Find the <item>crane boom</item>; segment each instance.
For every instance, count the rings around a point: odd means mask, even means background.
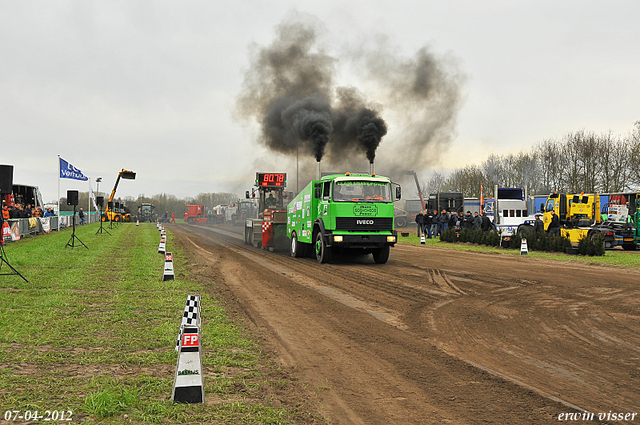
[[[421,209],[425,210],[426,206],[423,197],[422,189],[421,189],[417,175],[414,170],[412,170],[405,171],[406,176],[407,175],[412,175],[414,178],[417,188],[421,203]]]
[[[120,218],[115,218],[112,216],[120,214],[118,212],[114,213],[110,207],[109,208],[109,203],[112,203],[118,186],[121,178],[126,179],[135,179],[136,173],[132,171],[127,170],[123,168],[118,174],[116,181],[108,201],[107,205],[103,214],[103,221],[111,220],[120,221]]]

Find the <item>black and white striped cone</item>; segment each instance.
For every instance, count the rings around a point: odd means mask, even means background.
[[[200,310],[200,295],[188,295],[186,301],[184,311],[176,343],[175,351],[179,350],[180,339],[182,335],[184,327],[191,326],[201,327]]]
[[[193,326],[183,327],[183,332],[179,341],[178,357],[172,394],[172,401],[180,403],[204,403],[204,391],[202,371],[201,341],[199,327]]]
[[[173,266],[172,253],[168,251],[165,255],[165,262],[163,272],[163,281],[174,280],[175,280],[174,270]]]
[[[521,255],[528,255],[528,251],[527,240],[523,238],[522,240],[521,238]]]
[[[422,244],[426,244],[425,236],[424,233],[421,233],[420,242]]]

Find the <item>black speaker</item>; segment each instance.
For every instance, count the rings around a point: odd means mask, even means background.
[[[67,205],[78,205],[78,193],[80,193],[76,190],[68,190],[67,193]]]
[[[97,206],[102,207],[103,207],[104,203],[104,197],[102,196],[97,196],[96,198],[96,202]]]
[[[113,209],[114,205],[115,204],[111,201],[108,201],[108,207],[109,209]]]
[[[0,165],[0,194],[12,194],[13,177],[13,165]]]

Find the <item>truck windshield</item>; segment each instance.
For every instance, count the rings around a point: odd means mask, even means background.
[[[392,202],[390,183],[377,181],[335,181],[333,189],[333,200],[339,202]]]

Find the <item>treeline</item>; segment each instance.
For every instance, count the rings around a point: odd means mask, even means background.
[[[183,216],[185,205],[205,205],[205,207],[210,208],[220,204],[230,204],[235,202],[239,199],[237,194],[222,192],[224,193],[200,193],[195,197],[179,198],[173,195],[163,193],[148,197],[142,194],[136,198],[129,196],[122,198],[118,197],[114,199],[115,202],[124,203],[130,210],[132,214],[136,214],[138,206],[144,203],[149,203],[153,202],[155,208],[154,212],[160,216],[165,212],[171,213],[175,212],[177,218]],[[89,192],[80,192],[77,210],[81,207],[86,211],[88,207],[89,199]],[[73,206],[66,205],[66,197],[60,198],[60,209],[63,211],[73,211]],[[90,208],[94,210],[93,203]]]
[[[480,183],[482,183],[484,197],[493,196],[494,186],[505,187],[527,187],[530,194],[546,194],[556,190],[568,193],[608,193],[635,190],[640,186],[640,121],[636,121],[634,130],[626,135],[621,136],[610,133],[598,134],[584,130],[570,133],[558,139],[549,139],[538,143],[528,152],[504,155],[492,155],[480,165],[470,165],[457,170],[447,176],[435,173],[425,185],[426,194],[442,191],[461,192],[467,197],[480,197]]]

